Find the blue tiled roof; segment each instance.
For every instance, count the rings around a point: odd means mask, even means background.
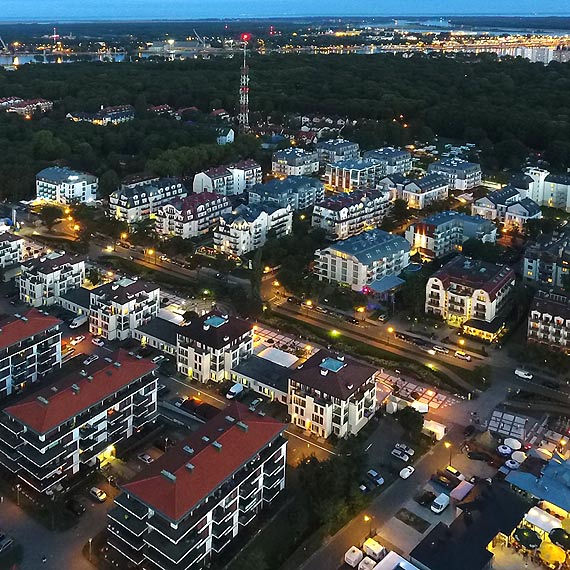
[[[372,281],[369,287],[376,293],[383,293],[394,289],[404,283],[404,280],[395,275],[390,275],[380,278],[382,279]]]
[[[361,263],[368,264],[376,260],[391,256],[398,252],[410,252],[410,243],[401,236],[394,235],[379,229],[364,232],[356,236],[336,242],[330,246],[331,250],[338,251],[356,257]]]
[[[348,159],[332,163],[331,166],[338,168],[357,170],[363,170],[381,164],[381,162],[377,160],[373,159]]]

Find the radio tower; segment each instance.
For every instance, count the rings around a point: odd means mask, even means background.
[[[247,45],[251,35],[245,32],[241,37],[243,45],[243,65],[241,69],[239,96],[239,113],[238,117],[239,133],[247,133],[249,130],[249,68],[247,64]]]

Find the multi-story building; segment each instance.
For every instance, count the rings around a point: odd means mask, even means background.
[[[334,163],[327,163],[325,175],[326,184],[336,191],[343,192],[349,192],[357,190],[375,189],[379,182],[385,175],[385,166],[381,161],[369,158],[364,159],[355,159],[345,160]]]
[[[323,280],[349,286],[356,291],[371,290],[379,293],[385,291],[385,286],[389,281],[395,284],[397,276],[409,265],[410,245],[404,238],[381,230],[377,229],[364,232],[358,235],[332,244],[327,248],[315,251],[315,264],[314,271],[319,280]]]
[[[325,165],[329,163],[333,163],[345,160],[358,160],[360,157],[360,150],[358,144],[342,139],[335,139],[319,142],[316,145],[316,150],[320,165]]]
[[[314,206],[312,217],[312,226],[323,228],[332,239],[346,239],[356,235],[366,230],[373,229],[380,225],[390,208],[390,193],[382,190],[368,190],[366,191],[356,191],[349,194],[338,194],[328,197]]]
[[[0,97],[0,110],[4,110],[14,105],[23,101],[23,99],[19,97],[11,96],[7,96],[9,97]]]
[[[36,113],[45,113],[53,109],[53,102],[45,99],[31,99],[17,102],[6,108],[6,112],[21,115],[30,118]]]
[[[152,318],[157,316],[160,309],[160,286],[141,280],[136,280],[125,278],[118,281],[110,282],[90,290],[89,323],[89,329],[92,334],[111,340],[124,340],[132,336],[135,329],[149,322]]]
[[[553,174],[546,170],[534,167],[530,167],[525,169],[522,173],[515,174],[510,181],[510,185],[514,187],[520,192],[521,196],[529,198],[541,206],[546,206],[560,209],[570,212],[570,175],[566,174],[561,175]]]
[[[176,178],[150,178],[137,181],[130,184],[124,184],[109,196],[109,212],[110,216],[128,223],[132,224],[155,216],[159,208],[176,198],[185,197],[188,193],[187,188]]]
[[[24,389],[53,370],[61,367],[61,321],[36,309],[30,309],[25,314],[6,317],[0,321],[0,367],[1,371],[0,382],[0,401],[13,393]]]
[[[469,190],[481,184],[482,180],[482,172],[479,164],[456,158],[446,158],[432,163],[428,167],[428,172],[441,175],[446,178],[450,188],[458,190]]]
[[[269,203],[264,203],[247,206],[243,205],[239,206],[230,213],[221,216],[219,224],[214,231],[214,246],[218,251],[238,256],[243,255],[264,245],[269,231],[274,230],[277,237],[282,237],[291,233],[292,229],[292,210],[290,206],[282,207]]]
[[[263,184],[259,184],[253,187],[249,192],[249,204],[269,203],[273,203],[281,207],[291,206],[292,211],[303,210],[308,208],[323,200],[325,195],[324,184],[317,179],[304,176],[293,176],[282,180],[275,179]]]
[[[377,370],[370,366],[342,355],[325,350],[320,350],[296,369],[291,371],[288,390],[288,410],[293,424],[312,433],[318,437],[328,438],[331,434],[339,438],[357,434],[376,412],[376,380]]]
[[[316,151],[311,151],[298,148],[289,148],[272,153],[272,173],[290,176],[309,176],[319,172],[319,158]]]
[[[251,324],[243,320],[216,312],[213,312],[193,320],[187,325],[180,327],[177,337],[177,368],[179,373],[205,383],[212,381],[222,382],[228,379],[231,368],[253,353],[253,329]]]
[[[441,316],[449,325],[462,326],[467,333],[494,341],[504,326],[504,313],[509,306],[509,299],[515,284],[515,272],[507,266],[479,261],[459,255],[433,274],[427,281],[425,309],[426,313]]]
[[[24,238],[9,232],[4,232],[0,234],[0,266],[4,271],[22,262],[24,250]]]
[[[116,125],[134,120],[135,116],[135,110],[133,106],[129,105],[119,105],[121,106],[103,107],[98,111],[94,113],[82,112],[71,112],[66,115],[66,118],[76,122],[88,122],[100,126]]]
[[[385,173],[388,175],[400,174],[404,175],[411,171],[412,167],[412,157],[410,152],[404,149],[389,147],[385,147],[383,148],[367,151],[363,154],[363,157],[378,160],[385,164]]]
[[[5,408],[0,417],[0,464],[9,471],[16,474],[20,481],[40,493],[52,492],[67,479],[78,473],[81,465],[93,465],[111,455],[117,442],[129,437],[147,423],[155,421],[157,413],[157,379],[155,375],[156,365],[149,361],[132,356],[122,349],[110,356],[90,364],[88,370],[75,371],[63,377],[55,375],[50,382],[44,382],[39,390]]]
[[[412,247],[412,255],[418,251],[423,257],[432,258],[441,257],[455,250],[461,251],[463,243],[469,239],[476,239],[485,243],[495,243],[497,230],[495,225],[490,221],[481,217],[471,216],[454,211],[446,211],[428,217],[416,223],[411,224],[406,230],[405,237]]]
[[[80,287],[85,279],[85,259],[81,256],[68,254],[61,252],[53,252],[38,258],[32,258],[21,264],[21,273],[18,277],[20,299],[24,302],[36,307],[53,304],[59,302],[60,296],[69,291]]]
[[[570,275],[570,230],[565,232],[545,235],[539,237],[537,241],[528,245],[524,253],[523,266],[523,280],[547,286],[560,288],[564,286],[563,280],[565,276]]]
[[[523,228],[527,221],[531,220],[542,219],[542,212],[539,205],[530,198],[522,198],[521,200],[509,205],[506,209],[504,220],[504,225],[509,228]]]
[[[490,220],[504,221],[508,207],[521,201],[523,197],[519,191],[512,186],[506,186],[500,190],[491,192],[486,196],[480,198],[474,201],[472,205],[472,215],[477,215]]]
[[[570,352],[570,297],[562,292],[538,291],[533,299],[528,318],[527,341],[542,344],[556,350]]]
[[[185,239],[196,237],[209,231],[217,224],[221,215],[231,212],[232,207],[228,198],[211,192],[203,192],[199,194],[192,194],[184,198],[176,198],[169,203],[159,207],[156,213],[155,227],[158,233],[164,236],[177,236]]]
[[[93,201],[97,198],[98,178],[90,174],[72,170],[68,168],[55,166],[46,168],[37,173],[36,178],[36,195],[38,200],[46,200],[56,202],[61,204],[84,203],[88,203]]]
[[[195,175],[193,183],[193,191],[196,193],[207,191],[216,193],[225,196],[239,194],[250,191],[257,184],[262,183],[262,170],[260,165],[256,162],[252,160],[245,160],[234,164],[213,168]]]
[[[417,209],[422,209],[434,202],[446,199],[448,197],[449,185],[446,178],[438,174],[429,174],[421,178],[413,180],[407,179],[396,185],[396,194],[398,198],[406,201],[409,207]]]
[[[282,435],[287,426],[270,417],[251,413],[241,404],[233,403],[186,439],[172,448],[122,487],[123,492],[115,500],[115,506],[108,512],[107,542],[113,555],[117,556],[121,563],[133,564],[149,570],[197,570],[210,567],[213,558],[240,536],[241,532],[274,500],[285,487],[286,441]]]

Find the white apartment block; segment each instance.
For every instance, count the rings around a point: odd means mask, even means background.
[[[391,206],[390,193],[382,190],[367,190],[333,195],[316,204],[313,209],[312,220],[312,226],[324,229],[331,238],[341,240],[357,235],[363,231],[373,229],[379,226],[387,214]]]
[[[60,252],[53,252],[38,258],[34,258],[22,263],[21,272],[18,278],[20,300],[35,307],[40,307],[44,305],[50,305],[59,302],[61,296],[72,289],[79,288],[85,280],[86,271],[84,258],[80,256],[67,254]]]
[[[325,180],[327,185],[332,189],[341,192],[349,192],[357,190],[375,189],[379,182],[386,174],[386,167],[381,161],[369,158],[365,159],[353,159],[332,163],[326,164]]]
[[[108,283],[90,290],[89,322],[89,330],[92,334],[110,340],[124,340],[131,337],[135,329],[149,322],[152,318],[157,316],[160,309],[160,289],[158,285],[139,280],[125,278],[121,280]]]
[[[216,312],[212,312],[196,319],[184,326],[180,327],[177,337],[177,369],[179,373],[204,383],[211,382],[223,382],[229,379],[231,369],[236,366],[244,359],[253,354],[253,329],[251,324],[243,320]]]
[[[239,194],[250,191],[255,184],[260,184],[262,181],[262,170],[260,165],[252,160],[246,160],[234,164],[213,168],[195,175],[193,183],[193,193],[200,193],[206,191],[226,196]]]
[[[356,160],[360,158],[360,150],[358,144],[342,139],[334,139],[317,143],[315,148],[321,165],[325,165],[329,163],[333,163],[345,160]]]
[[[530,167],[525,169],[522,173],[514,176],[510,181],[510,185],[516,188],[520,192],[523,197],[528,197],[539,205],[551,207],[570,212],[570,174],[562,175],[552,174],[546,170],[534,167]]]
[[[5,270],[21,263],[23,259],[24,247],[24,238],[9,232],[4,232],[0,234],[0,267]]]
[[[511,186],[506,186],[500,190],[492,192],[485,196],[478,199],[473,202],[471,210],[473,215],[481,216],[486,219],[493,220],[504,221],[508,207],[520,201],[523,197],[517,189]]]
[[[402,237],[381,230],[377,229],[364,232],[358,235],[332,244],[328,247],[315,252],[315,264],[314,271],[320,280],[334,282],[351,287],[355,291],[371,290],[381,292],[386,283],[396,277],[409,265],[410,251],[410,244]]]
[[[320,350],[296,369],[291,371],[289,382],[288,410],[293,424],[319,437],[327,438],[332,435],[341,438],[356,434],[365,426],[376,411],[377,404],[376,395],[376,369],[353,359],[325,350]]]
[[[249,191],[248,200],[250,205],[265,203],[271,203],[283,207],[290,206],[293,211],[304,210],[323,200],[325,195],[324,185],[319,179],[303,176],[292,176],[283,180],[275,179],[263,184],[256,185]]]
[[[17,475],[20,484],[43,494],[48,493],[66,480],[78,474],[81,466],[94,466],[98,461],[103,461],[117,443],[128,438],[145,425],[156,420],[157,410],[157,380],[155,374],[156,365],[149,361],[130,356],[126,351],[120,350],[106,358],[101,358],[90,365],[88,370],[80,370],[63,377],[55,377],[37,392],[4,409],[0,416],[0,464],[7,470]]]
[[[441,175],[445,177],[451,189],[461,190],[466,191],[482,184],[482,172],[479,164],[470,162],[456,158],[445,158],[441,160],[431,163],[428,167],[428,172]]]
[[[444,200],[448,197],[449,189],[449,185],[446,178],[437,174],[429,174],[421,178],[413,180],[408,179],[396,184],[396,194],[399,199],[405,200],[410,208],[418,209],[422,209],[431,204],[438,201]]]
[[[89,203],[95,201],[97,197],[98,183],[98,178],[90,174],[72,170],[68,168],[55,166],[46,168],[37,173],[36,178],[36,196],[38,200],[46,200],[62,204]]]
[[[505,213],[504,224],[505,226],[510,228],[515,227],[520,229],[524,227],[525,223],[530,220],[542,219],[542,212],[538,204],[529,198],[523,198],[523,199],[508,206]]]
[[[109,196],[109,216],[133,224],[145,219],[154,218],[159,208],[176,198],[185,197],[188,193],[186,188],[179,180],[172,178],[151,178],[124,185]]]
[[[242,205],[237,207],[232,213],[221,216],[218,227],[214,231],[214,246],[216,250],[229,254],[240,256],[263,246],[267,239],[267,233],[271,230],[276,231],[276,237],[282,237],[291,233],[292,229],[293,214],[290,206],[282,207],[267,203],[248,206]]]
[[[476,239],[484,243],[496,243],[497,227],[489,220],[475,216],[470,216],[454,211],[446,211],[431,216],[412,224],[406,229],[405,237],[412,247],[412,255],[419,253],[424,257],[432,259],[441,257],[453,251],[461,251],[463,243],[469,239]]]
[[[538,291],[533,299],[528,318],[527,341],[542,344],[556,351],[570,352],[570,299],[567,294],[544,291]]]
[[[403,149],[391,147],[385,147],[383,148],[367,151],[363,155],[363,157],[378,160],[385,164],[385,171],[386,175],[400,174],[405,175],[412,170],[412,165],[413,165],[411,153],[408,151]]]
[[[319,159],[316,151],[311,151],[298,148],[289,148],[273,153],[272,160],[272,172],[275,174],[290,176],[309,176],[319,172]]]
[[[166,237],[175,236],[187,239],[201,235],[212,229],[218,222],[221,215],[231,212],[231,204],[228,198],[207,191],[199,194],[192,194],[184,198],[176,198],[169,203],[159,207],[156,214],[155,227],[159,234]]]

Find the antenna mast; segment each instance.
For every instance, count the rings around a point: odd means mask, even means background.
[[[245,133],[249,131],[249,68],[247,64],[247,46],[250,38],[250,34],[244,33],[241,37],[243,45],[243,65],[241,69],[239,97],[239,113],[238,117],[239,131],[241,133]]]

